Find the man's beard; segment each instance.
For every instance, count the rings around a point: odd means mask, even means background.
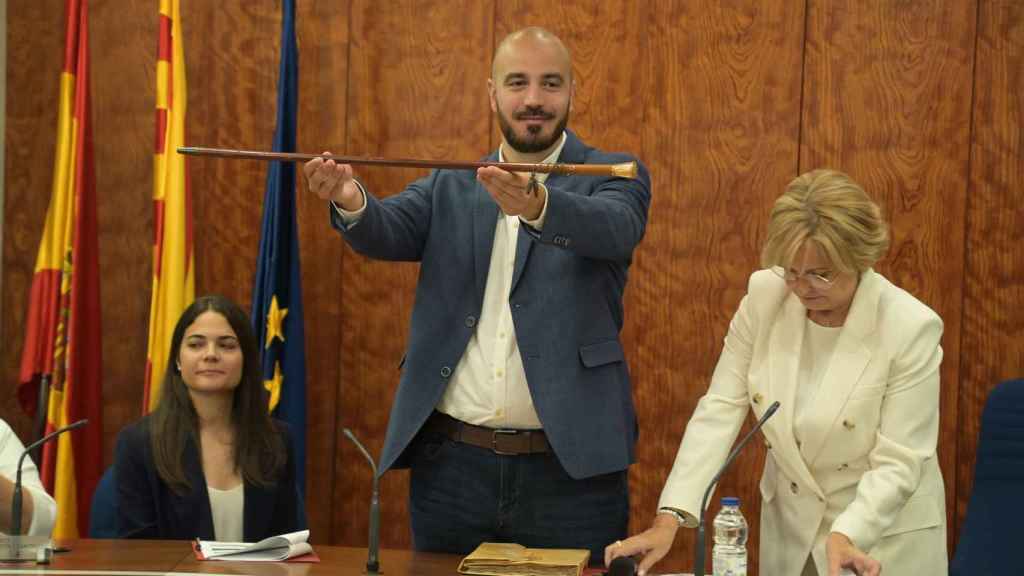
[[[541,134],[544,126],[534,126],[528,128],[529,135],[525,138],[520,138],[499,106],[497,112],[499,125],[506,142],[516,151],[523,154],[529,154],[544,151],[553,146],[561,137],[566,127],[569,115],[567,111],[557,122],[550,136],[545,138]],[[515,114],[518,120],[520,116],[531,116],[544,115],[548,120],[555,116],[539,108],[528,108],[525,112]]]

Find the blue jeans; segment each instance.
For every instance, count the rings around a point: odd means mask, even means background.
[[[628,474],[623,471],[577,480],[567,474],[553,453],[521,455],[499,455],[490,450],[453,441],[440,434],[421,431],[411,446],[410,511],[414,547],[421,551],[467,554],[483,542],[514,542],[529,547],[590,549],[592,564],[602,564],[604,546],[626,537],[629,517]]]

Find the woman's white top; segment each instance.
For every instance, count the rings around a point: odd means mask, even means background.
[[[813,405],[815,397],[823,387],[823,380],[833,354],[842,327],[826,327],[820,325],[807,318],[801,351],[794,409],[794,433],[797,438],[802,438],[800,433],[804,423],[804,417],[808,415],[807,410]]]
[[[215,540],[225,542],[242,542],[244,535],[243,527],[244,511],[244,482],[229,490],[219,490],[208,485],[208,490],[214,529]]]

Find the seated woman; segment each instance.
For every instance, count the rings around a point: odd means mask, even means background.
[[[761,482],[760,573],[775,576],[837,575],[843,567],[863,575],[892,574],[947,574],[944,486],[936,455],[938,433],[942,321],[930,308],[871,269],[888,247],[888,232],[879,208],[849,176],[832,170],[816,170],[797,177],[773,206],[762,256],[763,269],[751,275],[747,292],[731,322],[710,386],[688,424],[651,529],[606,548],[606,562],[619,555],[644,555],[639,567],[644,572],[666,554],[680,526],[695,526],[703,491],[725,459],[750,408],[758,418],[777,400],[782,406],[762,429],[768,450]]]
[[[118,437],[114,463],[118,503],[118,536],[124,538],[175,539],[203,538],[225,541],[256,541],[272,535],[297,530],[298,502],[290,435],[285,425],[268,416],[268,396],[262,382],[259,349],[248,317],[235,303],[221,296],[204,296],[194,301],[181,315],[173,333],[169,361],[156,410],[124,429]]]

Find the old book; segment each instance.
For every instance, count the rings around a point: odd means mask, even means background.
[[[590,554],[589,550],[579,549],[555,549],[527,548],[519,544],[507,543],[482,543],[459,564],[458,573],[479,576],[580,576],[589,559]]]

